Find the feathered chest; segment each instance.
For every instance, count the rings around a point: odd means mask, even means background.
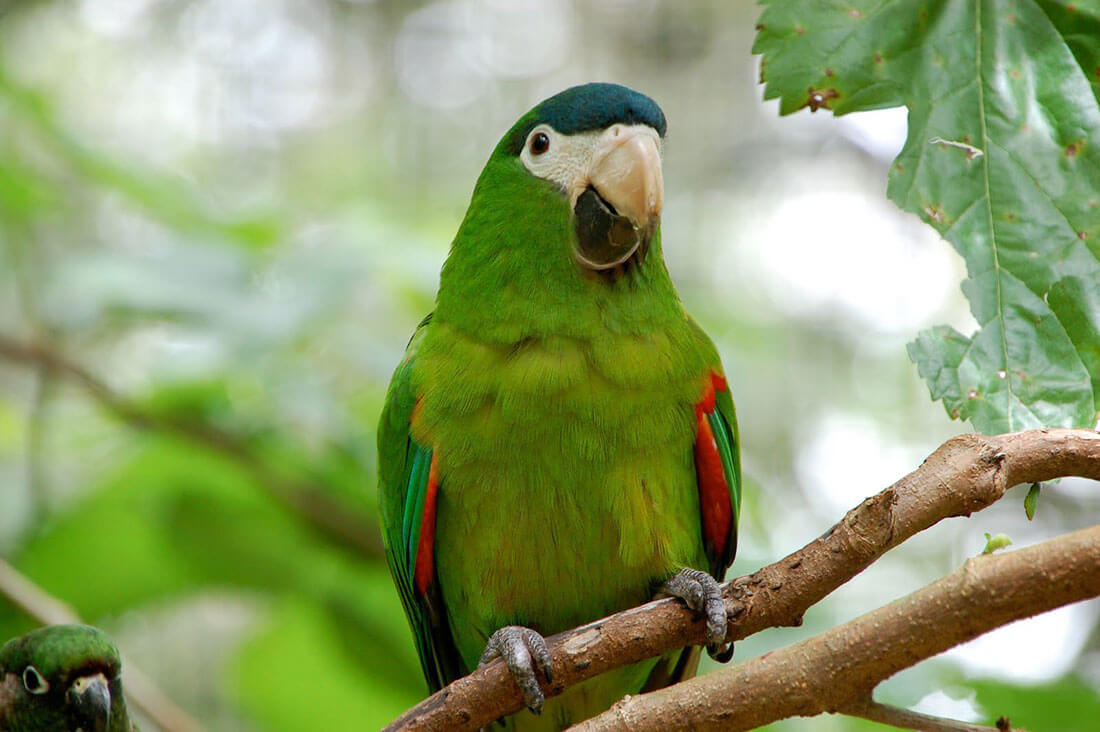
[[[449,473],[472,464],[492,472],[514,463],[548,478],[569,478],[577,472],[609,469],[625,460],[636,460],[653,451],[677,450],[688,456],[694,435],[695,408],[705,388],[708,365],[687,324],[682,328],[669,328],[642,334],[604,334],[595,339],[549,337],[508,344],[488,344],[442,325],[436,338],[425,340],[418,355],[414,384],[418,399],[412,422],[413,437],[422,444],[432,445],[439,455],[441,471]]]
[[[436,552],[448,606],[480,619],[485,630],[499,621],[532,624],[550,632],[649,598],[652,582],[683,566],[705,566],[693,456],[697,405],[705,388],[706,365],[698,349],[666,332],[591,342],[559,338],[526,341],[503,348],[464,337],[450,338],[447,344],[422,343],[414,383],[419,397],[411,425],[417,443],[432,445],[437,460],[439,491]],[[446,577],[474,578],[460,587],[447,584]],[[544,587],[559,588],[548,596]]]

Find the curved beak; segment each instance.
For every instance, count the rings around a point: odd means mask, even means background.
[[[660,154],[660,137],[654,129],[643,124],[629,126],[617,124],[604,131],[596,142],[586,179],[573,190],[573,204],[580,248],[577,253],[578,260],[586,267],[597,270],[614,268],[630,259],[640,250],[643,254],[658,224],[663,205],[663,183]]]
[[[653,231],[659,218],[663,204],[663,183],[658,133],[647,125],[614,125],[602,134],[596,146],[589,175],[590,182],[600,196],[613,206],[618,213],[627,217],[640,229]]]
[[[108,682],[102,673],[80,677],[74,681],[67,692],[68,702],[75,711],[81,729],[85,732],[105,732],[109,727],[111,711],[111,699]]]

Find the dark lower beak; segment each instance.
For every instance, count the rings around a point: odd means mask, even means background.
[[[597,142],[583,190],[572,190],[575,234],[577,239],[576,258],[582,266],[596,271],[614,270],[634,259],[641,263],[657,227],[663,204],[663,186],[660,156],[660,143],[656,131],[643,125],[625,126],[617,123],[604,131]]]
[[[101,672],[93,675],[78,678],[70,687],[67,694],[70,707],[74,710],[74,716],[83,732],[105,732],[109,728],[111,709],[111,697],[107,681]]]
[[[589,269],[602,270],[614,268],[637,255],[640,262],[644,256],[652,232],[641,229],[627,217],[620,214],[590,186],[578,199],[574,211],[574,227],[577,240],[576,256],[579,262]]]

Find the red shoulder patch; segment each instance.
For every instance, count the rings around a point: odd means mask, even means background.
[[[426,594],[428,588],[434,578],[434,539],[438,485],[437,453],[433,453],[429,471],[429,475],[422,516],[414,575],[415,586],[421,594]]]
[[[730,488],[726,480],[721,455],[708,416],[714,413],[716,406],[716,392],[725,391],[728,387],[725,378],[717,372],[712,372],[705,381],[703,398],[696,406],[696,438],[694,446],[694,454],[699,494],[703,537],[714,555],[723,556],[729,538],[732,516]]]

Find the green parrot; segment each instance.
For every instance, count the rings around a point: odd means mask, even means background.
[[[664,595],[678,596],[706,619],[709,653],[728,661],[726,612],[718,584],[734,558],[740,498],[739,448],[734,406],[715,346],[685,311],[662,258],[659,223],[664,195],[660,154],[667,123],[653,99],[620,85],[597,83],[569,88],[534,107],[507,132],[488,159],[442,270],[435,310],[418,325],[390,386],[378,433],[380,504],[388,562],[410,623],[427,684],[433,691],[497,657],[503,658],[530,707],[504,723],[514,729],[560,729],[602,711],[624,695],[662,686],[695,673],[700,649],[690,648],[590,679],[547,701],[537,679],[553,680],[545,637]]]
[[[130,722],[122,690],[120,657],[116,647],[101,630],[84,625],[56,625],[38,629],[9,641],[0,648],[0,730],[7,732],[132,732],[135,728]]]

